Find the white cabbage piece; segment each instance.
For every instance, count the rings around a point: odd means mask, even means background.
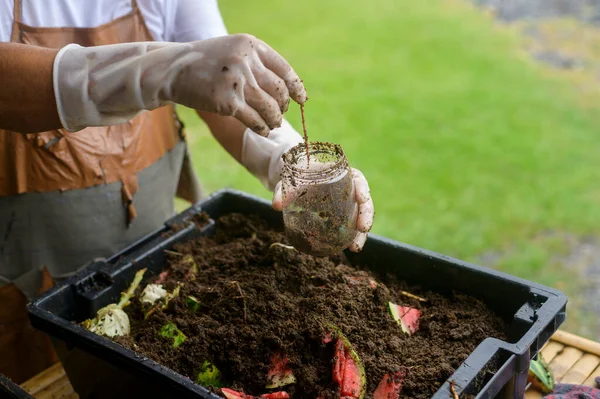
[[[130,300],[133,296],[135,291],[141,282],[147,269],[144,268],[137,271],[132,282],[127,291],[122,293],[120,300],[117,304],[110,304],[99,310],[94,318],[85,320],[81,324],[83,327],[94,333],[111,337],[127,335],[130,333],[130,322],[128,316],[122,309],[130,304]]]
[[[143,303],[147,303],[151,305],[155,303],[158,300],[167,297],[167,292],[161,284],[148,284],[144,289],[140,296],[140,301]]]
[[[90,331],[100,335],[104,335],[109,337],[122,336],[127,336],[130,332],[130,322],[127,314],[116,304],[111,304],[97,311],[97,323],[92,324],[89,329]]]

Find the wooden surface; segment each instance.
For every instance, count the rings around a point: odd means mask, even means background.
[[[21,387],[37,399],[78,399],[78,395],[74,391],[60,363],[58,363],[22,384]]]
[[[600,343],[591,341],[559,330],[544,347],[541,351],[545,361],[548,362],[555,376],[556,382],[560,383],[581,384],[589,386],[595,386],[595,377],[600,377]],[[78,399],[78,395],[73,390],[61,365],[56,364],[23,384],[21,386],[37,399]],[[526,392],[526,399],[537,399],[542,397],[542,394],[531,389]]]
[[[556,383],[583,385],[595,387],[595,378],[600,376],[600,343],[596,342],[559,330],[554,334],[549,342],[542,348],[541,352],[544,359],[550,366],[555,378]],[[531,389],[526,392],[526,399],[537,399],[542,398],[542,394]]]

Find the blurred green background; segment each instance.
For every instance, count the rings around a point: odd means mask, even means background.
[[[247,32],[262,38],[287,58],[303,79],[310,99],[305,108],[310,139],[341,143],[352,165],[362,170],[370,181],[376,212],[374,233],[494,268],[564,290],[570,297],[568,330],[591,337],[597,332],[596,315],[586,313],[581,294],[587,279],[585,267],[567,261],[580,237],[593,237],[600,228],[600,167],[600,117],[597,108],[583,106],[577,90],[568,80],[548,75],[521,49],[521,37],[511,29],[499,27],[490,17],[467,2],[447,0],[358,0],[248,1],[220,0],[220,6],[230,33]],[[207,191],[232,187],[270,198],[270,194],[220,147],[196,114],[183,108],[180,114],[186,124],[195,163]],[[299,108],[294,103],[285,117],[300,131],[301,127]]]

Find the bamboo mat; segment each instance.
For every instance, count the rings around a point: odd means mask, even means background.
[[[600,377],[600,343],[596,342],[559,330],[554,334],[550,340],[541,350],[544,360],[548,362],[554,374],[556,382],[594,386],[596,377]],[[37,399],[78,399],[78,395],[73,390],[60,363],[42,372],[21,385],[24,389]],[[542,394],[531,389],[526,392],[526,399],[540,399]]]
[[[542,348],[541,352],[544,359],[549,365],[554,375],[556,383],[583,385],[595,387],[595,377],[600,377],[600,343],[596,342],[559,330],[554,334],[549,342]],[[542,394],[530,388],[526,393],[526,399],[537,399],[542,398]]]
[[[57,363],[24,383],[20,386],[37,399],[78,399],[78,395],[74,391],[60,363]]]

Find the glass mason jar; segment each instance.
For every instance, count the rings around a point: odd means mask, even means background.
[[[341,146],[335,144],[322,142],[313,142],[308,145],[308,158],[305,144],[301,143],[287,151],[283,156],[282,183],[282,191],[284,198],[292,198],[291,202],[284,199],[283,217],[287,239],[299,251],[319,257],[337,255],[351,244],[357,233],[358,204],[354,192],[352,172]]]

